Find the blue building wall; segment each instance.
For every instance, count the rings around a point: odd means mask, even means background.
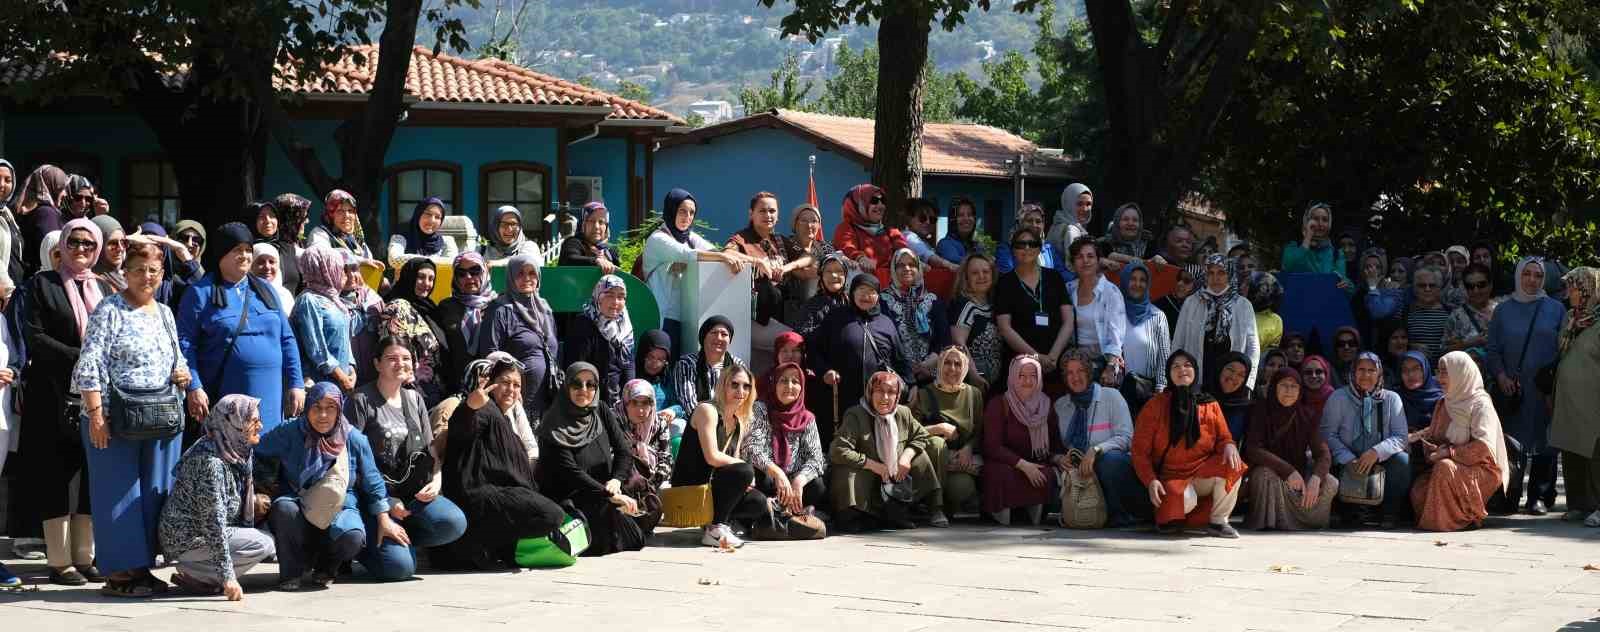
[[[841,218],[842,198],[851,187],[870,180],[870,171],[852,159],[810,144],[797,135],[780,129],[749,129],[715,138],[704,144],[685,144],[662,148],[656,155],[654,181],[658,198],[674,187],[681,187],[696,195],[700,218],[717,229],[708,238],[718,243],[746,225],[749,199],[756,191],[767,190],[778,195],[782,212],[779,229],[787,234],[791,220],[789,210],[805,200],[807,155],[817,155],[816,184],[826,234],[831,235]],[[1018,205],[1011,180],[969,177],[929,176],[924,178],[924,197],[932,198],[944,214],[956,195],[965,195],[978,203],[980,223],[989,204],[999,209],[1003,232],[1011,228]],[[1029,181],[1025,192],[1028,199],[1040,202],[1053,213],[1065,183]],[[660,199],[652,200],[652,208],[660,207]],[[940,234],[945,230],[942,218]]]

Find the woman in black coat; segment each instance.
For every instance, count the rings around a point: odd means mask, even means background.
[[[591,545],[585,554],[598,555],[643,549],[646,533],[644,521],[653,527],[655,519],[647,516],[640,500],[624,491],[634,472],[630,442],[611,407],[600,402],[598,395],[599,371],[585,361],[568,365],[563,391],[544,414],[540,429],[540,487],[552,500],[580,511],[590,529]]]
[[[477,348],[475,336],[483,323],[489,304],[498,296],[491,287],[487,265],[480,254],[469,251],[459,255],[453,260],[452,295],[439,303],[433,315],[443,334],[444,363],[447,368],[440,377],[440,382],[446,393],[465,389],[465,385],[458,385],[457,381],[465,367],[473,360],[473,353]]]
[[[808,343],[808,360],[811,369],[833,388],[841,411],[856,405],[864,396],[866,379],[874,373],[884,370],[892,371],[906,379],[911,375],[910,363],[906,357],[894,322],[879,310],[879,283],[874,274],[860,274],[851,281],[848,305],[832,311],[812,336],[814,344]],[[818,425],[823,445],[830,445],[836,420],[830,407],[822,411],[812,411],[822,423]]]
[[[603,202],[595,201],[585,205],[579,214],[581,225],[577,234],[572,237],[563,240],[558,257],[558,266],[591,266],[601,268],[603,274],[615,274],[620,268],[620,255],[614,247],[607,242],[609,235],[609,222],[608,211]]]
[[[600,372],[600,398],[607,408],[614,408],[620,400],[621,386],[634,377],[634,341],[632,325],[626,308],[627,290],[621,277],[608,274],[601,277],[593,289],[591,300],[580,314],[573,318],[561,343],[558,367],[578,362],[593,364]]]

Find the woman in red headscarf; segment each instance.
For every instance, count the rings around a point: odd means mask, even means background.
[[[833,245],[864,272],[874,271],[882,287],[891,283],[890,265],[893,252],[909,246],[898,228],[886,226],[884,222],[885,210],[884,191],[876,185],[862,184],[854,187],[846,194],[842,206],[842,220],[835,229]]]

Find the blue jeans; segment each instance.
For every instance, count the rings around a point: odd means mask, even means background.
[[[426,503],[413,500],[405,505],[411,513],[401,524],[411,541],[410,547],[381,537],[375,516],[364,517],[368,544],[357,559],[378,581],[397,581],[409,579],[414,575],[416,567],[416,549],[440,546],[453,542],[463,534],[466,528],[466,516],[454,503],[441,495]]]
[[[356,510],[347,506],[339,511],[326,529],[319,528],[305,520],[298,497],[279,497],[273,501],[268,520],[274,539],[279,562],[279,579],[283,581],[300,578],[309,567],[326,572],[335,572],[344,562],[352,560],[359,554],[366,539],[366,531]]]
[[[1107,525],[1113,527],[1127,526],[1136,522],[1135,510],[1141,516],[1151,516],[1146,488],[1140,483],[1128,453],[1119,450],[1102,453],[1095,460],[1093,467],[1105,499],[1107,511]]]

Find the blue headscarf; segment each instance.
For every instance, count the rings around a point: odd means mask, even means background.
[[[1431,365],[1425,353],[1418,351],[1408,351],[1400,357],[1398,371],[1403,375],[1405,361],[1409,359],[1419,362],[1424,374],[1424,383],[1418,388],[1413,390],[1406,387],[1402,378],[1399,384],[1395,384],[1393,389],[1399,396],[1403,404],[1408,427],[1412,431],[1431,425],[1431,418],[1437,404],[1443,397],[1442,386],[1436,381]]]
[[[1125,304],[1126,317],[1130,325],[1136,327],[1141,325],[1159,311],[1151,305],[1149,287],[1150,272],[1143,262],[1136,259],[1123,267],[1119,277],[1119,284]],[[1145,294],[1141,299],[1136,300],[1131,298],[1128,293],[1128,285],[1133,272],[1143,270],[1147,277],[1147,286]]]
[[[307,391],[305,402],[306,411],[304,415],[305,431],[304,447],[306,454],[304,465],[299,477],[300,489],[307,488],[321,480],[344,450],[352,427],[342,413],[343,395],[339,388],[331,382],[318,382]],[[340,411],[338,420],[327,434],[318,433],[311,425],[309,418],[309,409],[324,399],[332,399]]]
[[[697,201],[692,194],[681,188],[673,188],[666,194],[662,209],[662,228],[678,242],[685,245],[689,245],[690,237],[692,230],[692,223],[689,229],[680,231],[675,225],[675,216],[680,205],[685,201]]]
[[[441,233],[442,225],[431,234],[424,234],[420,225],[420,221],[425,209],[431,206],[438,206],[441,210],[441,218],[449,214],[449,207],[438,197],[429,197],[417,203],[412,213],[409,223],[409,227],[405,235],[407,254],[417,254],[425,256],[432,256],[442,253],[444,249],[444,241]]]

